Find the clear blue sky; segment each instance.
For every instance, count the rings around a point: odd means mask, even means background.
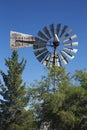
[[[12,50],[10,50],[10,32],[11,30],[23,33],[31,34],[35,36],[37,36],[38,29],[39,30],[40,30],[46,25],[48,26],[49,24],[54,23],[54,24],[61,23],[64,25],[66,24],[67,25],[74,30],[78,37],[77,41],[79,42],[79,46],[78,47],[79,51],[76,53],[75,57],[76,58],[69,62],[69,63],[66,67],[67,71],[69,71],[73,72],[78,69],[82,69],[86,68],[87,69],[87,23],[87,0],[0,0],[0,55],[0,69],[1,69],[6,72],[7,70],[6,66],[5,65],[4,58],[10,57],[12,53]],[[18,51],[20,59],[23,57],[27,60],[27,64],[23,74],[23,79],[28,83],[29,83],[36,79],[40,79],[43,74],[44,76],[45,71],[44,70],[44,66],[40,63],[39,63],[34,55],[32,46],[31,48],[28,48],[18,49]]]

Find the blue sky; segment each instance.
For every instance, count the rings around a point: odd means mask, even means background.
[[[4,59],[10,57],[12,53],[12,50],[10,50],[10,32],[11,30],[27,34],[30,34],[36,36],[39,29],[40,31],[45,25],[49,26],[52,22],[53,23],[55,24],[60,23],[64,25],[67,25],[74,30],[78,37],[77,40],[79,43],[78,49],[79,49],[75,56],[75,59],[71,60],[67,66],[66,64],[66,70],[72,72],[79,69],[87,69],[87,21],[87,0],[0,0],[0,55],[0,69],[1,69],[6,72],[7,70]],[[44,66],[39,62],[38,61],[34,55],[32,46],[31,48],[26,48],[18,49],[19,56],[20,60],[23,56],[27,61],[27,64],[23,74],[23,79],[28,83],[32,82],[37,79],[40,79],[42,75],[44,75],[46,73],[44,69]]]

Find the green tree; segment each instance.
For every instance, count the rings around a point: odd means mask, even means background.
[[[5,64],[8,68],[7,73],[4,73],[1,69],[0,73],[2,77],[3,81],[4,82],[0,84],[0,94],[2,98],[0,98],[0,129],[3,130],[27,130],[31,129],[31,121],[33,124],[33,112],[34,111],[30,110],[29,111],[25,110],[25,108],[28,104],[29,100],[29,92],[27,88],[25,82],[24,84],[22,78],[22,74],[26,64],[26,62],[23,58],[20,63],[18,60],[18,55],[17,51],[14,50],[12,54],[11,58],[5,59]],[[30,128],[26,127],[30,124]]]
[[[87,71],[85,70],[77,70],[75,74],[75,78],[77,82],[78,82],[80,86],[86,89],[87,89]]]
[[[40,122],[40,126],[42,122],[47,121],[49,124],[50,120],[48,120],[48,118],[51,119],[53,118],[53,115],[51,115],[52,113],[51,114],[52,110],[50,113],[50,109],[49,108],[51,107],[48,107],[48,102],[50,102],[50,98],[51,98],[50,96],[56,95],[56,94],[61,92],[59,91],[64,91],[65,88],[69,85],[70,85],[69,83],[70,81],[68,75],[68,74],[65,70],[65,68],[59,67],[60,68],[54,67],[53,68],[49,68],[48,70],[48,74],[45,78],[45,76],[42,77],[41,81],[37,82],[39,81],[34,81],[36,82],[32,84],[30,89],[31,97],[32,106],[35,108],[36,112],[36,119]],[[48,114],[47,111],[47,110],[49,110]],[[61,101],[59,98],[58,101],[60,100]],[[47,118],[47,119],[45,118],[46,116]],[[55,100],[57,99],[56,97]],[[62,97],[61,98],[62,100]],[[52,122],[51,123],[52,125]]]
[[[36,111],[36,118],[39,122],[41,127],[41,125],[42,123],[47,122],[49,125],[50,123],[49,130],[86,130],[87,128],[87,91],[83,85],[85,86],[86,84],[87,72],[81,71],[82,76],[81,74],[77,75],[77,70],[74,76],[70,76],[65,70],[65,68],[61,68],[63,67],[59,68],[50,68],[48,71],[48,76],[41,79],[41,81],[33,83],[32,86],[32,88],[30,90],[31,96],[31,100],[32,98],[33,102],[32,104]],[[81,79],[79,84],[76,83],[77,82],[80,81],[77,79]],[[54,92],[54,88],[55,86],[55,90]],[[75,82],[76,84],[76,86],[75,87]],[[54,81],[55,79],[55,83]],[[73,82],[74,80],[74,84]]]

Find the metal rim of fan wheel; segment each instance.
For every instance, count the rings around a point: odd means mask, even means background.
[[[62,26],[60,23],[55,26],[54,24],[50,24],[48,27],[46,26],[41,30],[43,31],[38,31],[37,37],[35,37],[35,41],[33,46],[34,52],[35,55],[38,60],[38,61],[47,66],[58,66],[58,67],[62,66],[66,64],[68,64],[69,60],[72,60],[74,58],[74,54],[79,50],[77,48],[78,44],[79,43],[74,40],[77,38],[77,35],[73,33],[73,30],[71,29],[66,25]]]

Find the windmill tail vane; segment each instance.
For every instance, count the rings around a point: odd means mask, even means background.
[[[21,33],[12,31],[10,33],[10,47],[11,49],[22,48],[33,46],[34,42],[35,42],[35,38],[31,35]]]
[[[46,25],[40,32],[40,30],[38,31],[37,36],[38,37],[35,37],[32,35],[25,34],[17,32],[11,31],[10,34],[10,47],[11,49],[22,48],[29,47],[33,47],[34,53],[34,54],[39,62],[40,62],[48,67],[49,66],[56,66],[60,67],[64,65],[68,64],[69,60],[71,60],[75,57],[74,55],[78,50],[77,48],[79,43],[74,40],[78,37],[77,36],[76,34],[73,34],[73,30],[68,28],[68,26],[66,25],[62,26],[60,23],[55,26],[53,25],[55,24],[51,24],[47,27]]]

